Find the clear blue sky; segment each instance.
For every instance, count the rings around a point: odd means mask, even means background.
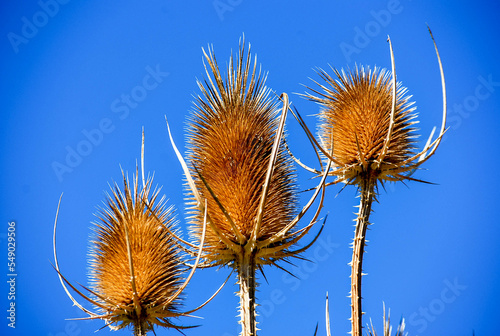
[[[413,183],[389,185],[375,205],[365,261],[364,296],[365,323],[371,317],[380,332],[383,301],[391,310],[394,324],[404,315],[409,335],[473,335],[498,334],[500,260],[497,256],[500,232],[498,210],[500,117],[499,6],[495,1],[349,1],[170,1],[162,0],[91,3],[72,1],[43,1],[3,2],[0,16],[1,94],[2,109],[1,140],[0,277],[0,335],[92,335],[104,322],[68,321],[64,319],[83,316],[66,296],[50,263],[52,256],[52,227],[59,195],[64,191],[58,233],[61,270],[69,279],[86,285],[88,240],[96,206],[101,205],[110,182],[120,179],[120,165],[131,173],[140,154],[140,136],[143,125],[146,132],[146,169],[155,172],[155,181],[177,209],[181,228],[186,232],[182,172],[168,141],[164,115],[169,117],[177,143],[183,148],[186,120],[192,108],[192,95],[198,93],[196,78],[204,78],[201,48],[213,43],[218,60],[223,66],[243,33],[265,71],[269,72],[267,85],[278,93],[286,92],[313,129],[318,106],[291,93],[304,93],[303,85],[318,77],[313,69],[362,65],[391,67],[386,35],[390,35],[394,45],[398,78],[408,88],[418,108],[422,145],[434,125],[440,124],[441,96],[438,66],[426,23],[431,26],[442,56],[447,81],[450,129],[435,156],[415,176],[438,185]],[[333,335],[345,335],[349,330],[349,266],[356,191],[351,186],[335,198],[338,188],[328,189],[324,212],[330,214],[320,241],[304,255],[317,263],[296,262],[296,267],[286,266],[301,279],[293,279],[279,270],[267,269],[267,281],[260,279],[260,335],[312,335],[317,322],[320,327],[319,335],[325,335],[324,302],[329,291]],[[178,323],[203,325],[185,334],[227,336],[238,335],[236,287],[234,277],[216,299],[196,314],[204,319],[183,318]],[[7,228],[11,220],[16,220],[17,265],[16,290],[16,329],[7,328],[8,291]],[[192,308],[206,300],[228,274],[228,269],[198,271],[187,290],[186,308]],[[295,121],[290,117],[287,126],[293,151],[306,162],[314,164],[310,148]],[[299,184],[304,190],[313,184],[307,172],[299,170]],[[111,332],[105,328],[100,335],[130,335],[129,331]],[[157,335],[177,334],[159,329]]]

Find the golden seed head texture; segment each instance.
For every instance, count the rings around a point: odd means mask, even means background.
[[[152,330],[154,325],[179,328],[171,323],[170,318],[179,316],[180,299],[171,300],[181,285],[182,275],[185,270],[171,233],[175,231],[175,222],[172,206],[166,209],[164,198],[158,200],[159,189],[151,191],[151,180],[139,191],[137,176],[132,187],[124,177],[124,192],[115,184],[112,195],[107,198],[107,206],[97,217],[101,220],[95,224],[95,234],[90,253],[90,267],[91,287],[94,299],[109,323],[118,324],[115,328],[119,329],[131,324],[136,328],[140,327],[142,331]],[[132,282],[132,271],[135,278]]]
[[[265,87],[265,77],[256,72],[256,59],[252,66],[250,50],[245,57],[244,48],[240,46],[238,62],[235,67],[231,56],[226,79],[222,78],[212,49],[209,56],[205,54],[209,68],[206,68],[208,79],[197,83],[203,94],[195,100],[195,109],[188,123],[188,139],[189,159],[196,186],[202,198],[207,200],[208,217],[211,224],[207,226],[205,253],[208,261],[214,264],[227,264],[236,260],[238,251],[234,251],[231,246],[243,247],[251,241],[273,146],[279,121],[277,102],[269,97],[270,90]],[[261,242],[270,238],[288,224],[295,214],[297,205],[295,175],[295,170],[282,142],[279,147],[273,174],[270,183],[261,226],[257,233],[256,241]],[[194,200],[190,206],[192,235],[199,241],[204,217]],[[269,263],[262,257],[256,263]],[[220,238],[221,234],[227,241]]]
[[[392,78],[389,72],[385,70],[362,68],[356,67],[355,71],[341,72],[334,69],[336,80],[322,70],[318,73],[329,85],[320,85],[324,92],[313,90],[318,96],[308,94],[307,97],[321,105],[319,131],[320,142],[327,152],[331,152],[333,147],[333,154],[339,179],[356,182],[363,172],[369,172],[377,180],[400,180],[405,177],[399,174],[408,164],[407,160],[415,155],[415,139],[417,135],[412,125],[416,124],[413,103],[408,100],[412,97],[406,95],[407,89],[397,82],[395,111],[393,128],[385,149],[384,148],[391,123],[391,116],[393,95]]]

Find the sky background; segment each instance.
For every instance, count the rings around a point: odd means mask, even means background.
[[[171,1],[165,0],[88,2],[43,0],[39,1],[2,1],[0,16],[0,91],[2,106],[1,140],[0,263],[0,335],[90,335],[105,324],[101,321],[69,321],[65,319],[84,316],[67,298],[52,267],[52,230],[58,199],[64,191],[59,220],[58,247],[61,270],[73,282],[87,284],[89,237],[96,207],[102,204],[109,183],[121,180],[120,166],[132,173],[140,156],[141,127],[146,132],[146,171],[155,172],[155,180],[176,210],[181,229],[187,233],[184,209],[182,171],[168,140],[164,116],[168,116],[177,144],[184,151],[186,121],[193,106],[191,101],[198,91],[195,78],[204,78],[201,48],[212,44],[222,68],[243,34],[268,76],[267,85],[278,94],[286,91],[311,128],[315,128],[318,106],[296,95],[318,78],[314,68],[367,66],[391,67],[387,35],[393,40],[398,79],[410,90],[419,112],[420,148],[434,125],[440,125],[442,105],[439,69],[426,23],[432,28],[443,61],[448,93],[448,132],[435,156],[414,176],[437,184],[389,184],[375,205],[364,263],[363,293],[364,323],[372,318],[377,329],[382,330],[383,301],[390,308],[393,323],[405,316],[409,335],[473,335],[498,334],[500,260],[498,255],[500,229],[498,215],[500,121],[499,4],[493,1],[303,1]],[[339,188],[328,189],[323,214],[329,213],[327,224],[318,242],[303,255],[314,262],[296,261],[295,266],[285,265],[299,280],[277,269],[266,269],[267,282],[261,277],[258,295],[260,335],[312,335],[318,323],[320,335],[325,335],[325,295],[329,293],[332,334],[345,336],[350,329],[349,277],[356,190],[349,186],[336,198]],[[186,335],[238,335],[236,285],[234,276],[220,294],[196,315],[204,319],[182,318],[177,323],[202,326],[186,331]],[[228,275],[228,268],[199,270],[186,290],[185,309],[192,309],[206,300]],[[16,222],[16,330],[7,327],[8,291],[7,229],[9,221]],[[315,166],[313,153],[296,121],[290,117],[286,123],[292,151],[305,162]],[[305,190],[316,183],[306,171],[298,170],[300,188]],[[131,335],[129,329],[111,333],[106,327],[99,335]],[[157,329],[157,335],[177,334],[176,330]],[[128,105],[122,98],[132,96]],[[309,194],[301,194],[304,204]],[[93,144],[86,138],[93,134]]]

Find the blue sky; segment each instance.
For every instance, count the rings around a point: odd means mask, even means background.
[[[497,331],[500,259],[496,257],[500,229],[497,211],[500,185],[497,171],[500,117],[499,6],[496,2],[444,1],[257,1],[229,0],[205,1],[87,2],[43,0],[18,3],[2,3],[0,26],[2,120],[0,124],[2,172],[0,248],[2,258],[0,294],[1,335],[89,335],[104,325],[101,321],[66,321],[73,317],[84,317],[66,296],[52,267],[52,229],[58,198],[63,191],[58,236],[61,269],[69,279],[86,285],[88,240],[97,206],[101,205],[110,182],[120,180],[120,165],[131,173],[140,154],[141,127],[146,131],[146,170],[155,172],[155,181],[177,211],[181,228],[186,232],[182,172],[169,143],[164,118],[167,114],[177,143],[183,149],[185,124],[192,107],[192,95],[198,93],[196,78],[204,78],[201,48],[212,43],[219,62],[225,64],[243,34],[268,76],[267,85],[278,93],[287,92],[312,129],[315,125],[318,106],[295,95],[318,78],[313,68],[368,66],[391,67],[386,35],[392,36],[398,76],[416,102],[421,132],[420,147],[441,118],[441,93],[437,59],[425,24],[430,24],[439,47],[447,80],[449,131],[436,154],[416,176],[438,185],[413,183],[389,185],[375,205],[365,261],[364,296],[365,323],[371,316],[378,331],[382,330],[382,303],[390,308],[394,324],[404,315],[409,335],[473,335],[492,335]],[[323,214],[329,213],[327,225],[318,242],[305,254],[313,263],[297,260],[296,267],[286,266],[301,279],[295,279],[276,269],[268,269],[259,289],[261,335],[311,335],[319,322],[319,335],[325,335],[324,298],[329,291],[332,334],[345,335],[349,330],[349,266],[356,191],[349,186],[338,197],[336,187],[328,190]],[[212,302],[196,314],[204,319],[183,318],[178,323],[202,325],[185,333],[189,335],[238,335],[236,287],[234,278]],[[228,269],[198,271],[187,289],[186,308],[193,308],[207,299],[229,273]],[[16,330],[7,327],[8,292],[7,239],[8,221],[16,222]],[[312,152],[294,119],[286,122],[292,150],[304,161],[314,165]],[[306,171],[298,170],[300,187],[305,190],[314,183]],[[105,328],[98,334],[129,335],[129,331],[112,332]],[[157,330],[157,335],[177,334],[173,331]]]

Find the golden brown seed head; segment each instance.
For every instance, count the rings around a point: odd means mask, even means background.
[[[335,175],[340,179],[357,183],[358,178],[368,171],[377,180],[401,180],[400,169],[409,164],[406,160],[415,155],[415,128],[411,127],[416,123],[413,102],[409,102],[410,96],[406,96],[407,90],[398,83],[396,93],[396,105],[393,130],[389,139],[385,155],[382,154],[390,126],[393,94],[391,75],[384,69],[369,70],[362,67],[347,73],[334,70],[337,79],[333,78],[324,71],[320,71],[321,77],[327,82],[327,86],[321,85],[323,92],[314,91],[318,96],[308,95],[308,98],[321,104],[319,132],[320,141],[327,152],[331,151],[333,145],[333,156],[337,164]]]
[[[181,276],[184,271],[181,260],[170,232],[176,229],[172,207],[165,209],[165,202],[163,198],[158,200],[159,189],[151,192],[151,180],[140,191],[136,177],[132,190],[126,179],[123,193],[116,184],[107,200],[107,208],[102,210],[98,216],[100,220],[95,227],[95,234],[90,253],[90,273],[92,288],[95,298],[108,322],[119,324],[115,327],[119,329],[131,324],[145,331],[153,329],[154,325],[177,327],[170,322],[169,318],[179,316],[178,311],[181,302],[179,298],[169,302],[180,286]],[[130,260],[132,260],[134,281],[131,273]],[[147,200],[150,209],[144,204]]]
[[[198,82],[203,95],[197,97],[193,114],[188,125],[188,137],[189,159],[196,185],[203,199],[207,199],[208,217],[212,224],[233,243],[239,246],[244,246],[250,242],[255,225],[260,201],[278,124],[278,109],[276,101],[269,97],[269,91],[264,85],[265,80],[260,73],[256,73],[256,63],[251,66],[250,51],[245,58],[244,47],[240,47],[238,63],[235,67],[231,58],[229,65],[227,78],[223,79],[213,54],[206,55],[208,79],[204,83]],[[288,224],[295,214],[297,205],[295,177],[292,163],[281,143],[271,181],[261,227],[256,237],[257,242],[270,238]],[[239,252],[231,249],[209,225],[206,230],[206,259],[213,264],[227,264],[236,260]],[[195,239],[199,240],[203,219],[202,213],[193,201],[190,206],[192,230]],[[218,200],[234,223],[234,229],[216,200]],[[260,258],[257,263],[267,263],[266,258]],[[209,187],[217,199],[212,196]]]

